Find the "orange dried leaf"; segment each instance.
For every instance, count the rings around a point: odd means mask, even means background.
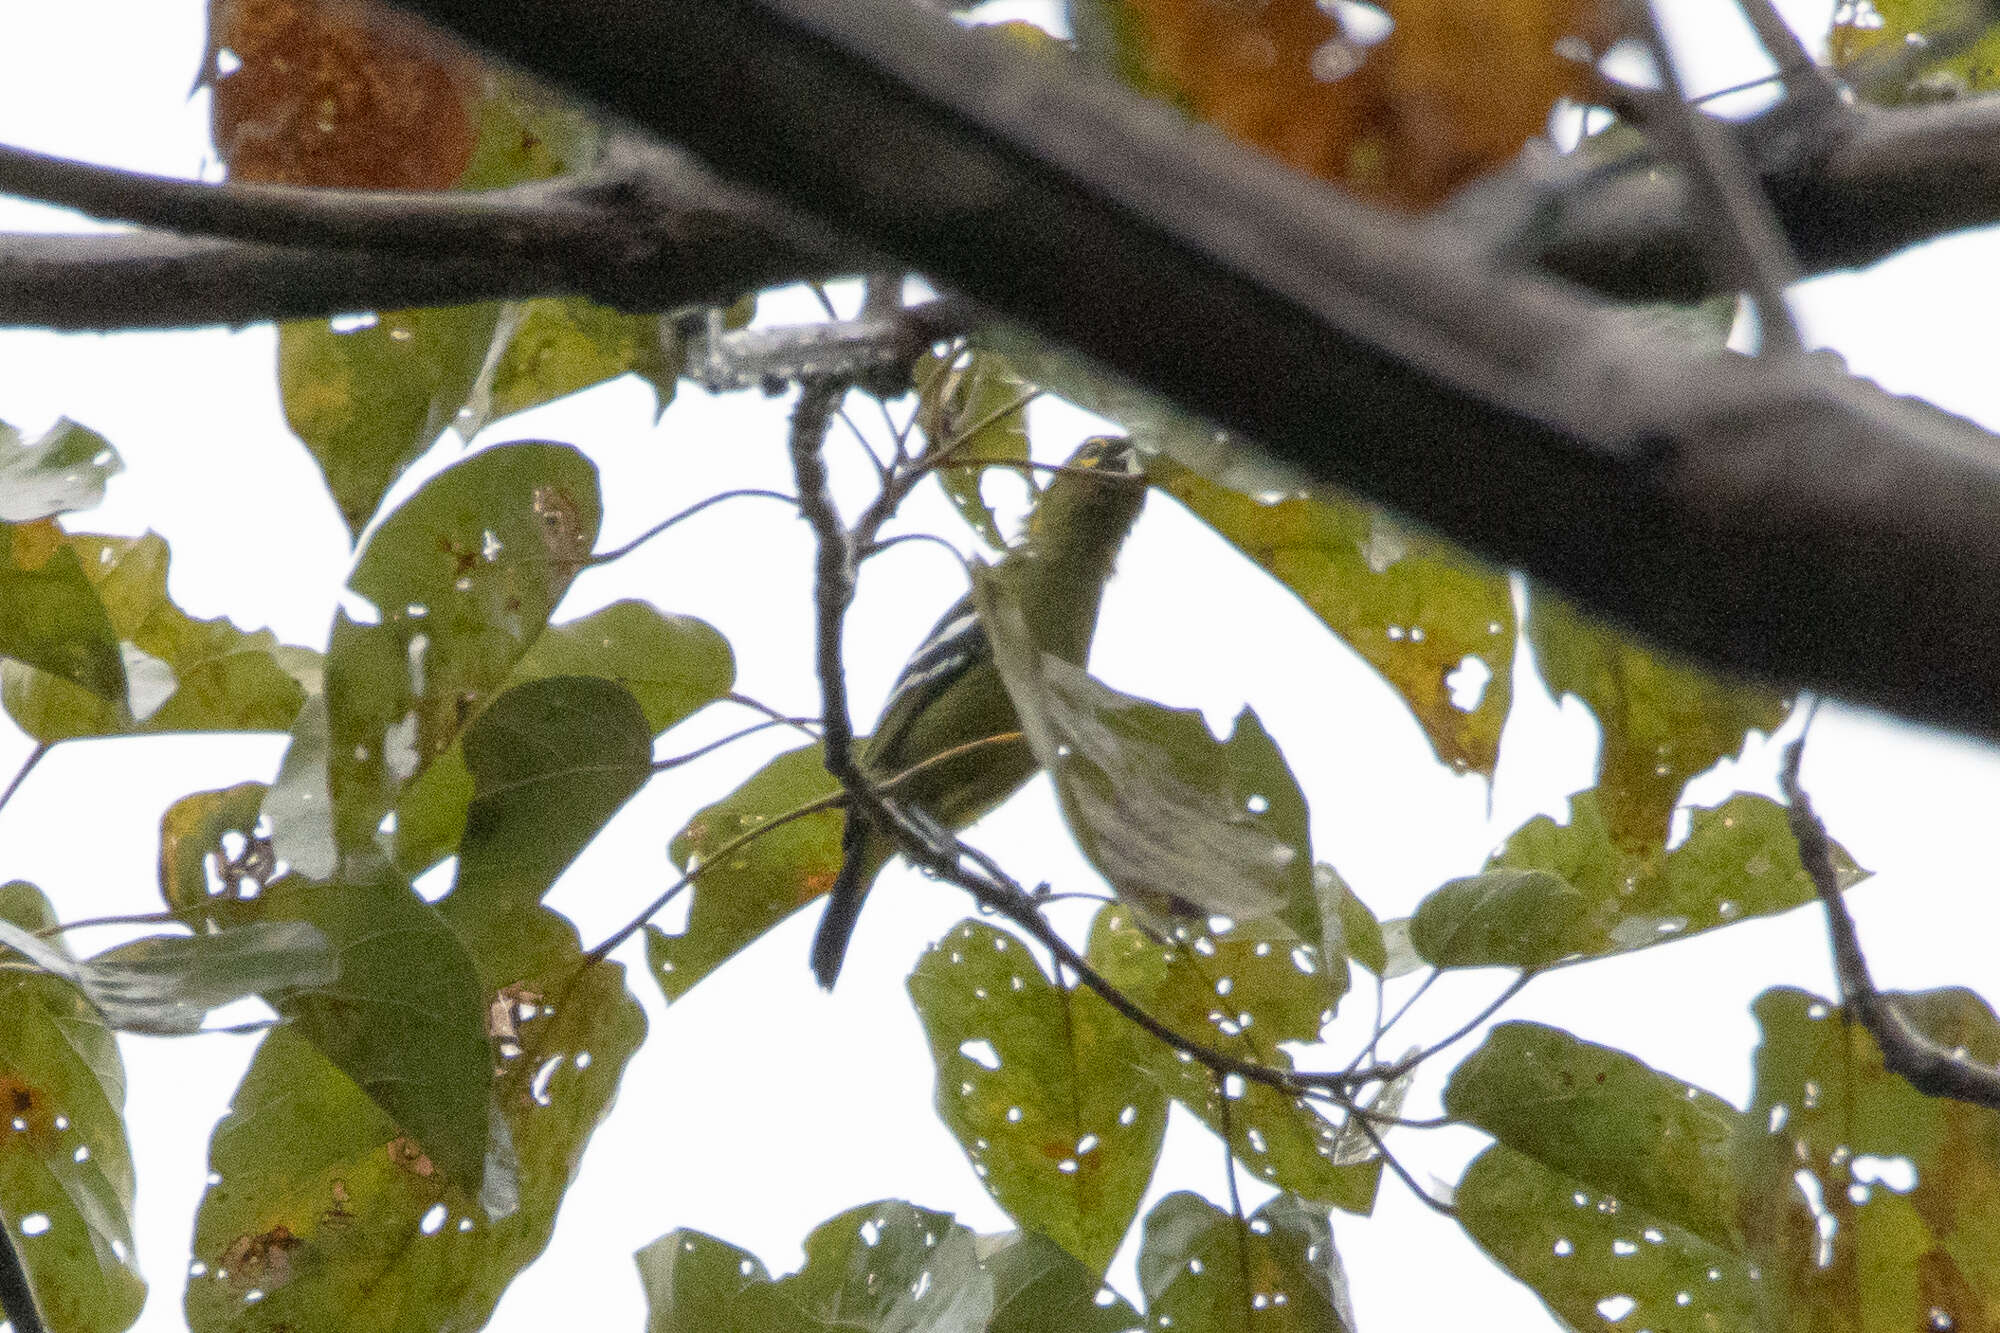
[[[209,83],[213,91],[212,132],[218,153],[234,179],[308,186],[430,190],[447,188],[463,173],[475,147],[478,72],[470,56],[387,10],[343,0],[210,0]]]
[[[1582,91],[1609,33],[1598,16],[1598,0],[1384,0],[1391,27],[1386,35],[1346,31],[1333,15],[1311,0],[1113,0],[1120,12],[1125,55],[1140,85],[1179,102],[1206,121],[1316,177],[1338,181],[1381,202],[1419,209],[1434,204],[1473,176],[1503,164],[1543,129],[1558,98]]]

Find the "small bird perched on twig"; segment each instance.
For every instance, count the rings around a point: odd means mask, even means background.
[[[1031,514],[1025,538],[1001,563],[1014,575],[1027,625],[1043,651],[1080,667],[1086,663],[1105,584],[1143,503],[1145,488],[1136,450],[1126,440],[1100,437],[1085,441],[1044,489]],[[947,611],[904,666],[862,759],[878,782],[983,738],[1019,731],[1018,719],[969,594]],[[1019,739],[976,748],[912,775],[892,793],[893,799],[916,807],[952,830],[966,827],[1006,801],[1038,770],[1027,742]],[[850,809],[843,837],[843,861],[814,941],[811,964],[821,986],[831,989],[840,971],[866,893],[896,849],[893,838]]]

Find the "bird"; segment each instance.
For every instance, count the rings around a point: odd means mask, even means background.
[[[1024,618],[1040,650],[1080,667],[1088,657],[1104,589],[1118,554],[1142,507],[1146,489],[1138,452],[1126,439],[1104,436],[1084,441],[1042,491],[1029,517],[1025,536],[999,563],[1018,593]],[[970,594],[947,610],[904,665],[860,759],[872,779],[881,782],[973,741],[1019,731],[1019,722]],[[953,830],[967,827],[1014,795],[1039,768],[1026,741],[1018,739],[975,748],[911,775],[890,794]],[[894,839],[850,806],[843,833],[841,862],[813,943],[811,961],[818,984],[831,991],[839,975],[867,892],[896,849]]]

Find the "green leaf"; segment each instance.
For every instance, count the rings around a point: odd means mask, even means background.
[[[620,601],[572,621],[547,627],[509,673],[508,687],[555,675],[602,677],[624,687],[639,701],[651,734],[657,736],[730,691],[734,683],[734,662],[727,640],[703,620],[662,613],[645,602]],[[458,846],[474,787],[460,744],[453,744],[405,786],[396,810],[395,862],[407,875],[419,874]]]
[[[972,460],[1010,460],[1025,464],[1031,458],[1024,407],[1034,388],[1014,371],[1006,359],[990,352],[958,351],[943,359],[932,354],[920,361],[912,376],[919,395],[917,422],[927,441],[926,457]],[[983,483],[990,472],[1014,470],[944,465],[936,473],[946,495],[970,527],[996,550],[1007,544],[983,492]]]
[[[882,1201],[847,1211],[816,1228],[805,1240],[806,1263],[800,1272],[766,1286],[750,1286],[740,1299],[749,1318],[739,1321],[738,1328],[883,1333],[982,1333],[994,1309],[994,1280],[979,1264],[975,1236],[948,1213],[932,1212],[901,1201]]]
[[[1546,967],[1573,953],[1609,952],[1608,943],[1591,920],[1592,906],[1584,894],[1560,877],[1544,871],[1503,867],[1447,883],[1424,898],[1411,922],[1410,938],[1418,953],[1430,964],[1442,967],[1510,966],[1526,970]]]
[[[1498,1143],[1471,1162],[1457,1188],[1454,1200],[1464,1229],[1495,1261],[1535,1291],[1554,1315],[1572,1329],[1703,1330],[1709,1333],[1769,1333],[1757,1310],[1757,1292],[1747,1260],[1623,1199],[1596,1189]]]
[[[467,191],[489,190],[586,171],[601,159],[602,129],[586,109],[547,86],[502,68],[482,69],[482,95],[478,108],[478,135],[470,162],[452,188]]]
[[[1411,939],[1425,959],[1439,966],[1539,968],[1566,959],[1600,957],[1677,940],[1744,920],[1780,913],[1814,901],[1814,888],[1800,861],[1784,808],[1761,796],[1736,795],[1717,807],[1693,809],[1687,841],[1668,854],[1635,855],[1612,842],[1593,792],[1573,796],[1568,825],[1539,816],[1515,832],[1480,875],[1448,883],[1422,901],[1411,927]],[[1833,846],[1835,871],[1843,889],[1865,877],[1843,848]]]
[[[77,555],[54,523],[18,526],[0,525],[0,656],[21,664],[1,676],[10,712],[39,672],[74,685],[110,706],[122,705],[126,695],[126,674],[116,631]]]
[[[1399,525],[1374,508],[1325,492],[1268,500],[1225,488],[1169,458],[1149,460],[1148,477],[1295,595],[1403,696],[1442,761],[1457,770],[1492,775],[1502,727],[1509,711],[1516,625],[1508,576],[1441,542]],[[1460,706],[1469,689],[1454,690],[1454,677],[1469,662],[1482,663],[1487,679],[1470,707]]]
[[[1865,8],[1851,3],[1837,7],[1829,44],[1833,66],[1840,69],[1872,54],[1897,55],[1928,44],[1930,38],[1977,19],[1981,11],[1959,0],[1872,0]],[[1985,34],[1968,45],[1947,47],[1944,57],[1921,62],[1910,78],[1900,86],[1857,88],[1871,100],[1888,103],[1940,101],[1988,91],[2000,83],[2000,28],[1988,18]]]
[[[1347,955],[1379,977],[1385,975],[1388,967],[1388,953],[1382,925],[1371,910],[1356,895],[1332,866],[1322,863],[1313,867],[1313,883],[1318,896],[1323,920],[1340,930],[1341,948],[1328,950],[1329,956]]]
[[[466,402],[485,362],[499,318],[499,307],[491,303],[281,323],[279,330],[278,382],[287,423],[313,456],[351,535],[358,537],[394,481],[433,444]]]
[[[281,992],[270,997],[290,1028],[322,1053],[390,1114],[453,1182],[470,1191],[481,1181],[488,1134],[487,1103],[492,1068],[486,1037],[486,1003],[476,965],[450,924],[394,877],[318,884],[290,875],[266,887],[256,900],[262,921],[310,921],[331,940],[339,961],[339,977],[330,985]]]
[[[303,922],[255,922],[231,929],[183,937],[156,936],[128,942],[79,963],[58,945],[0,919],[0,945],[15,951],[39,968],[76,985],[113,1029],[156,1035],[184,1035],[199,1031],[208,1011],[247,996],[291,988],[332,984],[336,965],[323,934]]]
[[[92,508],[102,502],[108,478],[123,470],[122,460],[104,437],[64,417],[33,443],[25,442],[17,429],[0,421],[0,523],[24,523],[58,514]]]
[[[654,385],[659,412],[672,402],[684,356],[681,337],[672,318],[656,315],[627,315],[579,298],[542,298],[505,305],[496,330],[493,352],[470,394],[466,413],[456,427],[467,439],[492,422],[632,372]]]
[[[17,1233],[14,1238],[48,1326],[59,1333],[118,1333],[137,1320],[147,1287],[139,1275],[131,1222],[134,1183],[130,1150],[122,1117],[126,1083],[114,1036],[76,986],[47,972],[5,968],[0,977],[0,1102],[9,1126],[0,1132],[0,1212]],[[17,881],[0,887],[0,919],[31,933],[55,925],[55,912],[33,886]]]
[[[1003,568],[974,570],[974,596],[1024,733],[1041,767],[1051,774],[1066,822],[1088,858],[1121,895],[1153,911],[1178,916],[1220,914],[1243,920],[1270,915],[1312,897],[1310,850],[1286,839],[1300,824],[1285,792],[1268,796],[1243,780],[1247,771],[1264,768],[1276,751],[1247,708],[1228,743],[1217,742],[1196,710],[1174,710],[1110,689],[1080,669],[1036,647]]]
[[[1128,1333],[1143,1326],[1142,1318],[1127,1301],[1102,1285],[1098,1276],[1056,1242],[1034,1231],[1017,1231],[986,1253],[983,1264],[994,1283],[994,1308],[984,1333]]]
[[[316,656],[307,650],[279,644],[269,631],[242,632],[226,619],[195,620],[176,607],[167,593],[169,551],[163,538],[150,533],[136,539],[64,533],[60,539],[97,595],[124,660],[123,687],[109,694],[83,687],[59,676],[12,662],[0,669],[7,710],[24,730],[44,743],[88,736],[219,731],[282,731],[290,729],[307,692],[301,682],[316,676]],[[52,554],[45,569],[61,558]]]
[[[1298,1330],[1302,1333],[1347,1333],[1355,1327],[1346,1278],[1326,1215],[1288,1195],[1277,1196],[1240,1225],[1236,1218],[1195,1194],[1180,1191],[1163,1198],[1147,1216],[1138,1269],[1150,1326],[1199,1333]]]
[[[189,1281],[185,1313],[192,1333],[419,1333],[484,1326],[509,1282],[543,1252],[590,1135],[608,1112],[624,1067],[644,1035],[644,1020],[614,963],[590,968],[552,1009],[544,1002],[581,960],[573,930],[545,908],[517,915],[516,928],[543,962],[500,997],[505,1017],[492,1099],[518,1162],[518,1206],[503,1218],[471,1205],[431,1154],[291,1028],[267,1037],[210,1145],[211,1184],[196,1219],[194,1253],[206,1270]]]
[[[478,790],[454,887],[434,911],[437,924],[476,972],[470,988],[484,1024],[477,1034],[476,1110],[496,1127],[483,1210],[466,1208],[468,1191],[447,1189],[454,1173],[421,1133],[406,1133],[323,1058],[281,1030],[266,1043],[211,1147],[211,1161],[223,1181],[211,1189],[197,1224],[197,1252],[211,1272],[189,1286],[188,1319],[195,1330],[395,1330],[400,1333],[483,1325],[506,1286],[546,1246],[560,1201],[646,1027],[615,963],[586,966],[573,926],[538,903],[544,891],[645,780],[650,733],[635,700],[608,680],[553,678],[524,685],[496,702],[466,739]],[[410,1057],[432,1062],[438,1042],[404,1038]],[[512,1167],[502,1208],[490,1196],[500,1162]]]
[[[373,607],[374,624],[341,614],[336,621],[325,669],[329,724],[328,775],[337,847],[343,856],[377,854],[381,825],[398,800],[402,786],[450,746],[464,726],[504,683],[539,634],[595,543],[600,514],[595,468],[567,445],[536,442],[498,446],[481,452],[437,475],[377,528],[359,561],[349,586]]]
[[[1764,1273],[1765,1327],[1784,1333],[1886,1333],[1890,1330],[1988,1328],[2000,1306],[2000,1113],[1947,1098],[1926,1097],[1885,1069],[1874,1041],[1847,1014],[1800,990],[1768,990],[1753,1006],[1762,1031],[1749,1116],[1753,1129],[1738,1164],[1748,1258]],[[1913,1026],[1949,1050],[1989,1069],[2000,1062],[2000,1020],[1978,995],[1955,988],[1891,996]]]
[[[804,805],[839,794],[838,784],[827,774],[818,744],[780,754],[724,799],[699,811],[670,843],[670,856],[680,868],[704,867],[685,891],[693,896],[684,930],[673,935],[651,925],[645,930],[649,966],[669,1002],[680,998],[705,976],[799,908],[828,891],[839,868],[843,813],[832,807],[790,821],[744,845],[725,852],[738,838]]]
[[[1690,665],[1654,654],[1618,631],[1587,618],[1538,586],[1533,593],[1527,629],[1542,677],[1555,696],[1576,695],[1597,718],[1602,733],[1597,791],[1607,833],[1622,849],[1643,856],[1666,843],[1671,815],[1688,781],[1740,750],[1749,731],[1772,732],[1789,714],[1792,699],[1763,687],[1721,679]]]
[[[1745,1127],[1744,1117],[1724,1100],[1653,1069],[1622,1051],[1586,1042],[1562,1030],[1531,1022],[1507,1022],[1493,1027],[1481,1047],[1455,1069],[1443,1097],[1447,1114],[1490,1133],[1504,1145],[1580,1182],[1726,1248],[1736,1244],[1736,1197],[1732,1163]]]
[[[1091,932],[1087,957],[1120,990],[1172,1029],[1207,1047],[1277,1068],[1291,1067],[1288,1043],[1316,1041],[1331,1013],[1326,982],[1316,950],[1275,922],[1236,924],[1226,931],[1204,931],[1164,945],[1138,926],[1129,909],[1116,903],[1100,911]],[[1372,1208],[1381,1170],[1380,1159],[1359,1152],[1309,1104],[1257,1083],[1217,1079],[1204,1067],[1155,1042],[1144,1046],[1147,1073],[1220,1135],[1224,1129],[1223,1095],[1228,1095],[1228,1138],[1242,1164],[1260,1179],[1303,1197],[1364,1213]]]
[[[929,1040],[937,1070],[936,1104],[941,1118],[957,1137],[987,1189],[1020,1226],[1052,1238],[1095,1275],[1101,1275],[1124,1238],[1151,1181],[1166,1127],[1167,1099],[1142,1070],[1154,1042],[1088,990],[1059,987],[1048,980],[1019,938],[970,919],[959,924],[922,955],[907,984]]]
[[[745,1327],[738,1321],[739,1299],[746,1288],[771,1282],[764,1264],[751,1253],[704,1233],[685,1228],[675,1230],[639,1250],[635,1255],[648,1306],[647,1333],[732,1333]]]

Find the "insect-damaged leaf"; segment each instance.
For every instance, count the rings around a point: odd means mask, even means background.
[[[1455,1190],[1454,1202],[1465,1231],[1497,1262],[1530,1287],[1568,1328],[1696,1329],[1711,1333],[1770,1333],[1760,1315],[1748,1260],[1619,1197],[1597,1190],[1503,1144],[1494,1144],[1470,1164]]]
[[[926,458],[942,461],[936,475],[946,494],[968,524],[994,549],[1007,544],[982,490],[984,481],[993,469],[960,465],[960,459],[1026,463],[1030,455],[1024,408],[1035,391],[999,354],[977,351],[959,351],[945,358],[931,355],[920,361],[912,377],[920,395],[917,422],[926,437]]]
[[[1121,894],[1156,911],[1176,915],[1220,913],[1240,920],[1270,916],[1299,899],[1298,886],[1311,898],[1311,856],[1272,829],[1269,798],[1240,782],[1234,749],[1263,740],[1260,728],[1247,734],[1242,722],[1229,744],[1215,741],[1198,711],[1173,710],[1115,691],[1036,645],[1002,567],[975,569],[974,596],[998,665],[1035,758],[1053,779],[1066,822],[1091,861]]]
[[[130,1150],[122,1117],[125,1079],[115,1039],[89,1001],[71,982],[45,971],[0,969],[0,1115],[0,1205],[48,1326],[60,1333],[118,1333],[137,1319],[147,1290],[138,1270],[131,1223],[134,1182]],[[31,933],[57,924],[48,900],[31,885],[17,881],[0,887],[0,920]]]
[[[757,1256],[703,1232],[683,1228],[670,1232],[637,1251],[634,1257],[644,1287],[648,1310],[647,1333],[734,1333],[743,1328],[739,1300],[746,1288],[769,1284],[768,1270]]]
[[[507,1283],[542,1251],[589,1137],[608,1110],[622,1070],[644,1035],[644,1019],[615,964],[586,965],[574,928],[538,902],[559,874],[646,779],[650,733],[635,701],[611,681],[559,677],[529,683],[498,700],[475,727],[466,747],[478,787],[453,889],[435,915],[469,954],[485,1018],[478,1040],[478,1106],[493,1131],[481,1208],[422,1139],[397,1124],[314,1051],[280,1031],[262,1049],[210,1151],[217,1176],[197,1223],[197,1251],[210,1273],[189,1286],[188,1319],[195,1330],[335,1329],[405,1333],[485,1324]],[[496,1207],[490,1189],[504,1164],[507,1190]]]
[[[1437,540],[1407,529],[1372,508],[1324,492],[1265,500],[1220,486],[1170,458],[1149,460],[1148,479],[1166,491],[1297,596],[1324,624],[1374,667],[1408,704],[1442,762],[1491,776],[1510,703],[1516,624],[1508,576]],[[1483,685],[1476,688],[1464,671],[1483,674]]]
[[[1183,1191],[1165,1196],[1148,1215],[1137,1267],[1150,1327],[1221,1333],[1273,1330],[1283,1333],[1350,1333],[1355,1326],[1347,1280],[1326,1214],[1292,1196],[1281,1194],[1260,1208],[1244,1223],[1195,1194]]]
[[[1278,1069],[1291,1067],[1290,1043],[1315,1041],[1333,1015],[1332,992],[1317,951],[1275,922],[1237,923],[1225,931],[1184,931],[1165,945],[1137,925],[1126,906],[1114,903],[1098,913],[1089,941],[1088,960],[1123,993],[1174,1030],[1207,1047]],[[1157,1041],[1142,1045],[1145,1072],[1219,1134],[1226,1132],[1241,1164],[1264,1181],[1305,1197],[1363,1214],[1372,1208],[1382,1164],[1370,1150],[1362,1150],[1310,1105],[1257,1082],[1220,1078],[1195,1060],[1184,1060]]]
[[[441,472],[379,526],[361,557],[349,585],[371,608],[372,624],[340,614],[327,658],[328,778],[336,844],[343,855],[384,853],[383,823],[407,782],[445,750],[507,679],[543,628],[595,542],[600,514],[595,468],[579,452],[565,445],[538,442],[497,446]]]
[[[1749,1259],[1762,1270],[1763,1327],[1786,1333],[1889,1333],[1890,1329],[1969,1330],[1994,1328],[2000,1308],[2000,1113],[1948,1098],[1927,1097],[1884,1067],[1874,1040],[1841,1010],[1797,989],[1768,990],[1753,1006],[1762,1032],[1749,1115],[1752,1129],[1739,1159],[1742,1230]],[[2000,1023],[1985,1002],[1969,991],[1956,988],[1890,996],[1915,1028],[1986,1069],[2000,1062]]]
[[[67,613],[77,615],[92,666],[87,681],[67,672],[60,676],[19,662],[0,664],[7,711],[23,729],[43,742],[90,736],[216,731],[285,731],[291,727],[306,693],[303,683],[317,677],[317,654],[278,642],[269,631],[244,632],[225,619],[197,620],[182,612],[168,597],[168,546],[156,533],[133,538],[61,533],[50,525],[12,529],[17,560],[27,533],[61,544],[59,550],[44,546],[32,566],[37,571],[78,571],[94,592],[99,611],[69,600]],[[104,664],[101,615],[105,617],[123,666],[115,677]],[[62,572],[66,598],[76,595],[73,577]],[[6,598],[7,573],[0,567],[0,599]]]
[[[33,442],[25,442],[18,429],[0,421],[0,523],[24,523],[63,513],[91,508],[102,501],[108,479],[124,468],[121,458],[102,436],[64,417]]]
[[[949,1214],[923,1209],[902,1201],[885,1200],[850,1210],[816,1227],[805,1240],[806,1264],[797,1274],[744,1291],[741,1304],[749,1318],[738,1322],[740,1331],[795,1328],[814,1333],[861,1330],[871,1333],[981,1333],[994,1310],[994,1278],[980,1266],[975,1236]]]
[[[830,889],[840,864],[843,812],[831,807],[794,819],[738,847],[738,839],[807,804],[837,795],[840,787],[826,771],[818,744],[780,754],[724,799],[699,811],[670,843],[670,856],[679,867],[701,872],[683,892],[693,894],[684,930],[671,934],[650,924],[645,930],[648,963],[668,1000],[678,999],[704,977],[793,912]]]
[[[1587,618],[1538,585],[1533,591],[1526,625],[1539,670],[1553,695],[1576,695],[1596,717],[1602,734],[1596,790],[1605,828],[1611,840],[1634,855],[1645,855],[1666,843],[1671,815],[1688,781],[1741,749],[1749,731],[1772,732],[1787,717],[1793,700],[1765,687],[1724,679],[1680,661],[1659,656],[1618,631]]]
[[[656,736],[728,692],[734,682],[734,661],[728,642],[708,624],[696,618],[665,614],[646,603],[626,600],[544,630],[510,672],[507,688],[554,675],[598,677],[620,685],[638,701],[651,735]],[[451,852],[461,837],[474,788],[460,741],[449,746],[404,788],[396,807],[395,862],[407,875],[417,875]]]
[[[1599,957],[1664,943],[1753,918],[1780,913],[1814,901],[1814,888],[1801,865],[1784,809],[1763,796],[1737,795],[1717,807],[1692,810],[1689,837],[1671,852],[1634,853],[1613,841],[1606,829],[1595,792],[1575,795],[1567,825],[1540,816],[1518,829],[1479,875],[1450,882],[1423,899],[1411,925],[1411,940],[1427,962],[1446,967],[1499,966],[1532,969],[1574,958]],[[1844,889],[1865,876],[1837,843],[1833,848],[1835,871]]]
[[[1054,1241],[1034,1231],[1018,1231],[992,1245],[992,1238],[981,1237],[982,1264],[994,1282],[994,1308],[984,1333],[1037,1333],[1060,1329],[1067,1333],[1130,1333],[1144,1325],[1140,1316],[1128,1302],[1103,1286],[1095,1273]]]
[[[937,1071],[936,1102],[940,1116],[961,1143],[986,1188],[1019,1224],[1055,1241],[1100,1276],[1125,1237],[1150,1181],[1166,1128],[1166,1097],[1142,1069],[1153,1040],[1086,989],[1060,987],[1048,980],[1020,939],[969,919],[957,925],[923,955],[907,984],[929,1039]]]

